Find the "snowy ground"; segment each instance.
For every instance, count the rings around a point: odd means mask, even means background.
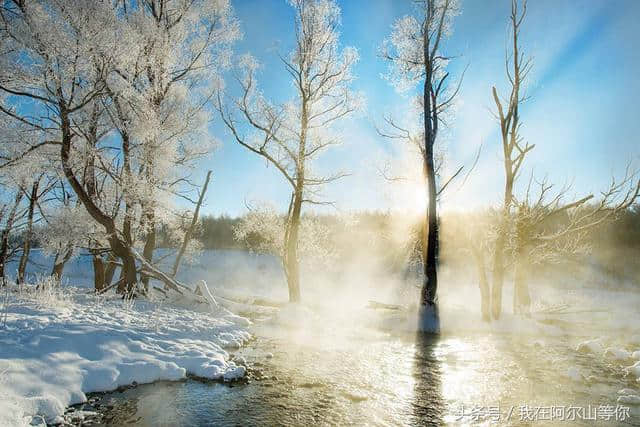
[[[212,314],[207,306],[183,308],[179,306],[141,301],[127,303],[115,296],[99,297],[92,295],[87,289],[64,287],[64,291],[18,291],[15,287],[9,290],[1,290],[0,303],[0,425],[6,427],[24,425],[35,422],[59,422],[66,406],[86,401],[86,393],[113,390],[121,386],[165,380],[178,380],[190,375],[219,380],[233,380],[245,375],[245,368],[229,360],[228,350],[240,347],[250,336],[246,329],[249,320],[231,314],[224,309]]]

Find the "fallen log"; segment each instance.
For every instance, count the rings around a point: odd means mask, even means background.
[[[139,261],[142,266],[142,270],[148,275],[158,280],[163,282],[166,286],[175,291],[181,295],[184,295],[183,289],[195,295],[194,291],[190,287],[186,285],[181,283],[160,270],[151,264],[133,248],[130,248],[132,255]]]
[[[261,306],[273,308],[281,308],[285,306],[288,302],[281,302],[275,301],[260,297],[244,297],[231,295],[220,293],[216,296],[220,299],[226,300],[235,303],[240,304]]]
[[[366,307],[373,309],[379,309],[398,310],[403,310],[403,307],[399,305],[389,304],[378,302],[373,300],[369,300],[368,302],[368,306]]]

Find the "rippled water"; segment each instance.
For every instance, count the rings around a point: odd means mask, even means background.
[[[119,425],[317,425],[408,425],[475,424],[499,419],[501,424],[524,425],[522,405],[528,405],[530,411],[537,407],[596,407],[600,405],[616,405],[617,391],[624,387],[638,387],[634,380],[622,377],[618,364],[593,356],[575,352],[575,339],[570,335],[559,334],[541,337],[505,333],[445,334],[437,338],[385,332],[357,324],[355,318],[339,319],[328,325],[316,318],[313,323],[304,323],[294,328],[268,324],[254,327],[256,339],[234,356],[245,358],[250,368],[249,382],[231,385],[200,382],[192,379],[176,383],[161,383],[141,386],[122,392],[102,396],[100,404],[112,406],[107,411],[103,405],[104,423]],[[640,414],[633,406],[627,424],[640,426]],[[573,366],[585,379],[576,381],[566,374]],[[590,424],[578,419],[571,424]],[[555,425],[541,421],[541,425]]]

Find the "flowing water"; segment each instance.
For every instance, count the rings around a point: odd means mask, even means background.
[[[640,425],[640,406],[629,405],[629,418],[615,412],[619,389],[630,388],[640,396],[640,385],[633,376],[624,374],[624,368],[634,362],[608,359],[601,354],[586,354],[575,351],[579,342],[601,336],[607,346],[640,351],[640,342],[634,344],[627,338],[638,333],[639,292],[606,292],[597,286],[590,290],[575,280],[558,283],[561,293],[548,298],[551,305],[565,300],[577,308],[609,307],[609,313],[551,317],[552,324],[506,316],[496,325],[483,325],[477,311],[477,287],[466,285],[448,297],[446,291],[455,289],[453,283],[462,281],[459,271],[441,290],[441,303],[444,331],[439,337],[426,337],[407,332],[414,323],[393,310],[375,310],[362,307],[369,298],[389,301],[389,296],[378,292],[383,286],[380,274],[366,281],[359,264],[351,280],[335,280],[322,275],[314,285],[306,277],[306,305],[297,309],[287,308],[272,318],[257,316],[251,329],[255,338],[231,357],[244,358],[249,369],[248,381],[231,384],[191,380],[140,385],[127,390],[92,396],[91,403],[72,408],[96,410],[100,416],[89,419],[95,425],[188,426],[229,425],[450,425],[496,423],[511,425],[593,424],[594,411],[597,425]],[[191,283],[204,278],[215,291],[231,289],[240,293],[286,300],[286,284],[278,262],[274,257],[256,256],[240,251],[206,251],[195,264],[185,265],[179,278]],[[74,284],[91,283],[89,258],[81,256],[68,266],[66,279]],[[43,254],[41,262],[30,266],[31,274],[45,273],[51,260]],[[310,289],[322,289],[324,294],[308,295]],[[540,300],[543,295],[536,285],[536,295]]]
[[[609,425],[640,425],[640,413],[632,406],[627,417],[616,405],[617,391],[624,387],[637,387],[635,380],[622,376],[619,365],[595,355],[576,352],[574,338],[561,332],[544,337],[494,332],[455,334],[445,333],[438,337],[384,331],[369,327],[370,317],[338,316],[327,322],[328,311],[304,310],[283,322],[256,322],[253,332],[256,338],[233,356],[238,360],[245,359],[249,369],[248,381],[229,385],[190,379],[182,382],[142,385],[125,391],[102,395],[97,403],[104,424],[157,426],[260,425],[423,425],[498,423],[512,425],[528,425],[532,419],[541,425],[554,425],[566,420],[574,425],[598,424]],[[571,370],[578,372],[579,378],[572,378]]]

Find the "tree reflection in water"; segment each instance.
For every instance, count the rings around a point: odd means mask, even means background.
[[[414,419],[416,425],[441,425],[443,422],[444,405],[442,397],[441,376],[441,369],[440,362],[437,358],[435,352],[437,346],[439,342],[439,336],[431,334],[420,333],[416,334],[415,353],[413,371],[415,381],[414,386],[414,399],[412,404]]]

